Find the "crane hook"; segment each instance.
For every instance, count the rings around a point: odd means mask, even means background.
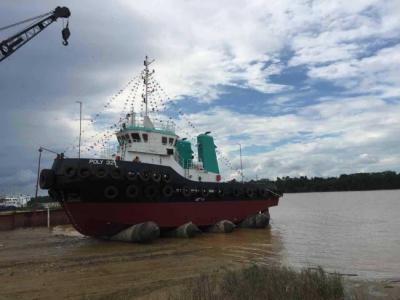
[[[70,36],[69,23],[69,22],[68,20],[65,28],[63,28],[62,33],[63,42],[61,43],[65,46],[69,45],[68,44],[68,40]]]

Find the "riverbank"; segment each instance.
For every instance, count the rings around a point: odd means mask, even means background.
[[[104,241],[83,237],[69,226],[57,226],[50,231],[46,228],[20,229],[0,232],[0,281],[2,285],[0,292],[0,299],[129,299],[164,299],[189,283],[192,279],[204,274],[222,274],[230,270],[239,270],[253,265],[278,267],[286,259],[280,255],[284,251],[281,239],[269,229],[252,230],[241,229],[229,234],[205,234],[193,239],[162,238],[151,244],[144,245]],[[371,292],[377,296],[369,299],[382,299],[379,295],[383,293],[400,297],[400,289],[397,283],[391,283],[384,281],[358,282],[351,276],[351,286],[356,287],[362,293]],[[389,284],[394,287],[384,287]],[[382,293],[379,287],[384,288]]]

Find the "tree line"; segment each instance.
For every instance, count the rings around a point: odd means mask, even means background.
[[[379,190],[384,189],[400,189],[400,174],[393,171],[383,171],[385,172],[363,173],[348,174],[350,175],[343,174],[338,177],[314,177],[308,178],[307,176],[295,177],[290,177],[288,176],[280,178],[278,177],[276,181],[272,181],[267,179],[262,179],[254,182],[272,184],[276,185],[278,190],[286,193],[305,192],[345,191]]]
[[[31,198],[28,202],[27,205],[29,207],[38,207],[42,205],[47,203],[54,202],[54,200],[49,196],[38,196],[38,198],[32,197]]]

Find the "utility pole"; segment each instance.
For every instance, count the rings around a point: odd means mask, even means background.
[[[39,152],[38,166],[37,175],[37,179],[35,193],[35,199],[37,200],[38,195],[38,191],[39,179],[40,173],[41,161],[41,157],[43,150],[41,146],[38,150]]]
[[[240,160],[241,176],[241,180],[243,184],[244,182],[243,168],[242,157],[242,150],[240,142],[239,144],[238,142],[240,154]]]
[[[81,139],[82,129],[81,131],[82,123],[82,101],[76,101],[76,103],[79,103],[80,107],[80,115],[79,132],[79,143],[78,150],[79,148],[78,153],[78,159],[80,159],[81,149]]]

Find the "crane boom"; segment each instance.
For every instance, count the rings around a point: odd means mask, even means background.
[[[0,42],[0,61],[5,59],[41,32],[52,23],[59,18],[69,18],[71,14],[69,9],[66,7],[57,7],[54,11],[50,12],[43,18],[30,26],[8,38]],[[67,25],[62,31],[62,35],[64,40],[63,44],[66,45],[68,44],[67,40],[70,34],[68,26],[68,22]],[[23,22],[21,22],[16,24],[17,25]]]

